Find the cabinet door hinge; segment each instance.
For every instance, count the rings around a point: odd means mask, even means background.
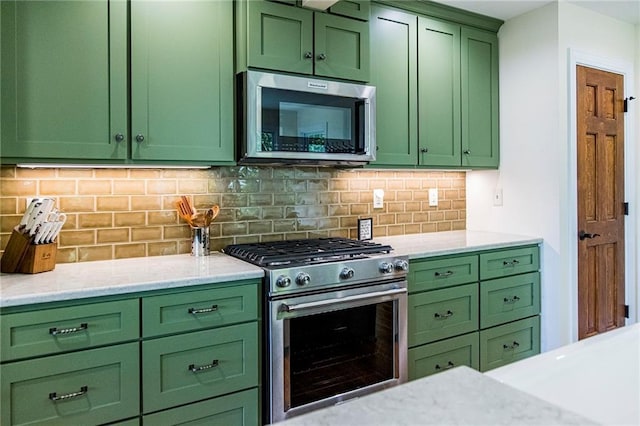
[[[634,100],[636,98],[632,96],[631,97],[625,98],[624,101],[623,108],[623,112],[628,112],[628,101]]]
[[[624,316],[625,318],[629,318],[629,305],[624,305]]]
[[[623,205],[623,214],[628,216],[629,214],[629,204],[628,202],[624,202]]]

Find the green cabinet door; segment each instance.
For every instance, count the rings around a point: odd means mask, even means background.
[[[319,76],[340,78],[365,82],[369,80],[369,24],[365,22],[327,14],[316,13],[314,22],[315,74]]]
[[[419,155],[419,165],[432,166],[460,166],[461,162],[460,83],[460,25],[422,17],[418,17],[418,91]]]
[[[375,166],[385,165],[398,166],[415,166],[417,162],[417,35],[417,16],[412,14],[373,4],[370,23],[371,31],[371,84],[376,86],[376,142],[377,146]]]
[[[4,1],[0,2],[1,52],[1,142],[2,162],[9,163],[24,159],[74,159],[91,160],[100,159],[123,160],[127,155],[127,54],[126,45],[127,3],[123,1]]]
[[[497,168],[499,163],[499,129],[498,120],[499,116],[498,95],[498,42],[496,34],[480,30],[463,27],[461,35],[461,50],[462,142],[462,166],[477,167]]]
[[[313,12],[309,10],[262,0],[246,0],[239,3],[238,7],[241,9],[246,6],[248,18],[246,47],[247,51],[247,66],[297,73],[313,74]]]
[[[222,164],[234,161],[233,138],[233,7],[230,1],[208,1],[186,2],[170,1],[166,2],[136,1],[131,3],[131,38],[132,60],[131,82],[132,98],[132,160],[167,160]]]
[[[328,9],[331,14],[340,15],[365,21],[369,20],[370,8],[370,0],[340,0]]]

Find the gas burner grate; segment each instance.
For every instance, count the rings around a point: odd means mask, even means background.
[[[223,249],[224,253],[263,267],[272,266],[283,266],[295,264],[310,264],[323,263],[346,259],[362,257],[373,254],[390,253],[392,250],[391,246],[365,241],[355,240],[344,238],[335,237],[331,238],[306,239],[229,245]]]

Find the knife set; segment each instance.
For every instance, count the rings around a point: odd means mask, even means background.
[[[57,247],[57,237],[66,219],[66,215],[56,210],[54,200],[46,198],[35,198],[30,203],[18,226],[14,228],[4,253],[0,261],[1,271],[8,273],[38,273],[53,270],[55,266]]]

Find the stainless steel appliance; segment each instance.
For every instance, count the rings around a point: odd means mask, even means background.
[[[265,269],[265,363],[265,422],[272,423],[407,381],[407,283],[408,259],[404,256],[394,256],[390,246],[341,238],[321,238],[266,243],[230,245],[223,249],[225,253],[261,266]]]
[[[302,77],[254,71],[248,71],[238,75],[238,92],[244,97],[237,103],[240,108],[238,116],[239,162],[281,164],[285,163],[331,165],[362,165],[375,160],[376,145],[375,140],[375,87],[364,85],[324,80],[312,77]]]

